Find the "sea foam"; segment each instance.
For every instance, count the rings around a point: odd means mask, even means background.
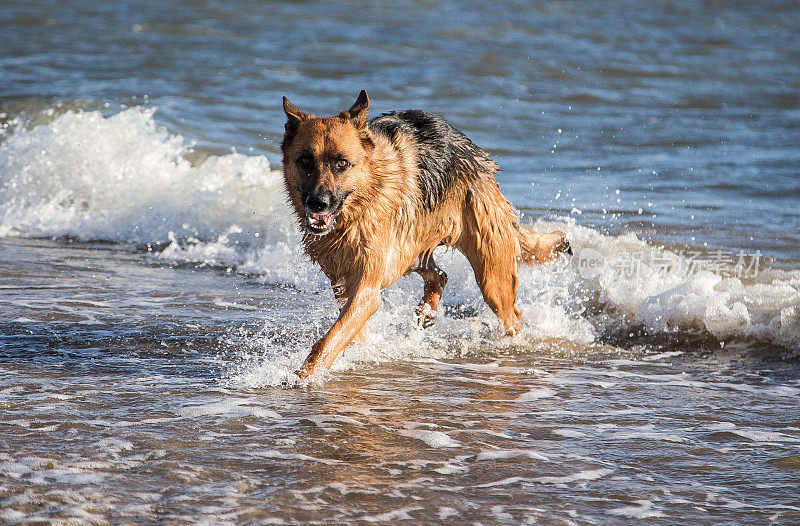
[[[195,237],[206,241],[215,239],[236,225],[255,237],[286,225],[286,211],[280,191],[280,173],[271,170],[266,157],[234,154],[210,158],[195,167],[185,157],[189,149],[184,139],[158,126],[153,118],[154,109],[131,108],[106,118],[99,112],[66,112],[49,124],[18,130],[0,145],[0,170],[2,174],[0,235],[37,236],[45,237],[68,236],[83,240],[103,240],[140,243],[163,243],[171,240],[170,234],[184,239]],[[277,225],[270,216],[275,210],[282,216]]]

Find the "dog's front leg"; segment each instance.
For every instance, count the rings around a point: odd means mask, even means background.
[[[380,303],[380,287],[362,287],[350,294],[337,320],[325,336],[315,344],[298,373],[301,378],[315,375],[328,370],[342,350],[356,337],[361,333],[367,320],[378,310]]]
[[[340,314],[344,311],[344,309],[348,302],[348,297],[345,291],[344,281],[339,281],[334,283],[332,281],[332,286],[337,305],[338,310]],[[353,338],[352,343],[363,343],[366,338],[366,324],[364,324],[361,329]]]

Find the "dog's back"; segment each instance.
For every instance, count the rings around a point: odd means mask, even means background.
[[[384,114],[372,120],[369,125],[371,132],[381,134],[388,138],[400,155],[414,154],[417,159],[418,169],[416,173],[417,183],[424,210],[429,212],[434,210],[443,200],[457,183],[472,183],[481,173],[492,174],[497,170],[497,166],[487,153],[477,146],[443,117],[432,113],[420,110],[407,110]],[[413,147],[413,152],[404,151]],[[406,141],[412,137],[413,142]]]

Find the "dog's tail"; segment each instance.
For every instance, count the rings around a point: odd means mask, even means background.
[[[536,233],[520,225],[517,228],[521,251],[520,260],[525,263],[529,264],[544,263],[556,259],[560,254],[565,253],[572,256],[572,250],[564,232],[558,231],[547,233]]]

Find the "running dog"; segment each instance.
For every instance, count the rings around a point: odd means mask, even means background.
[[[518,262],[543,263],[571,250],[563,232],[535,233],[523,228],[511,203],[500,192],[495,176],[498,166],[488,155],[442,117],[418,109],[389,113],[368,121],[369,98],[363,89],[352,107],[336,116],[323,118],[302,112],[284,96],[283,106],[287,119],[282,147],[285,188],[302,227],[305,251],[331,281],[341,314],[326,335],[315,344],[298,373],[301,378],[327,371],[349,342],[364,340],[366,322],[379,308],[381,290],[396,282],[402,276],[416,271],[424,281],[424,294],[416,313],[423,328],[433,325],[447,276],[434,262],[433,251],[438,246],[455,247],[467,257],[486,302],[502,323],[506,336],[521,330],[521,311],[515,306]]]

